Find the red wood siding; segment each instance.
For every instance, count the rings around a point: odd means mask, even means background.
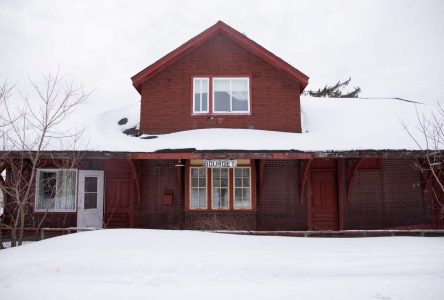
[[[144,83],[141,92],[141,118],[140,129],[141,133],[159,134],[185,130],[205,128],[248,128],[272,130],[291,132],[301,132],[299,84],[296,80],[281,72],[221,34],[220,33],[184,57]],[[251,115],[192,115],[192,76],[250,76],[251,104]]]

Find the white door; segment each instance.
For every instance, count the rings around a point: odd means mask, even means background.
[[[104,172],[99,170],[79,170],[79,182],[78,189],[79,187],[78,196],[77,228],[103,228],[103,200],[104,178]]]

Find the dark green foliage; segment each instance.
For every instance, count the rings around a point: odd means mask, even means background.
[[[339,81],[334,85],[333,86],[329,86],[325,85],[323,89],[319,89],[316,91],[308,90],[308,94],[313,97],[319,97],[340,98],[356,98],[358,97],[360,92],[361,92],[361,88],[359,87],[354,87],[352,91],[350,92],[343,93],[343,89],[348,86],[351,81],[351,76],[349,79],[343,82]]]

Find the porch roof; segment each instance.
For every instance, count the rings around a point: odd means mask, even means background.
[[[437,109],[437,105],[420,104],[390,99],[334,99],[301,97],[302,133],[293,133],[248,129],[227,129],[217,128],[193,130],[153,136],[145,135],[138,137],[126,135],[123,131],[138,126],[140,102],[121,108],[116,108],[105,111],[74,115],[63,125],[70,129],[74,125],[86,127],[83,136],[77,143],[77,150],[93,153],[115,153],[139,155],[146,153],[201,153],[205,152],[234,153],[310,153],[317,156],[345,153],[366,153],[371,156],[377,153],[394,153],[413,152],[421,149],[406,131],[407,127],[421,144],[421,148],[426,146],[421,133],[418,129],[418,116],[430,117]],[[47,145],[45,151],[68,151],[73,149],[58,143]],[[117,124],[124,118],[128,120],[122,125]]]

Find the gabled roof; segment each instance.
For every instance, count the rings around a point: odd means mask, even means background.
[[[302,92],[308,83],[308,76],[298,70],[266,49],[236,30],[219,20],[217,23],[183,44],[154,63],[132,77],[133,86],[141,93],[141,84],[184,56],[194,49],[201,45],[219,33],[221,33],[239,45],[276,68],[286,73],[300,83],[300,90]]]

